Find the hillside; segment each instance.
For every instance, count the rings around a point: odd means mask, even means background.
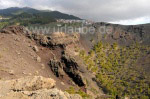
[[[15,7],[11,7],[13,8],[1,9],[0,10],[0,16],[2,16],[7,17],[5,16],[10,17],[15,16],[23,13],[34,14],[41,15],[41,16],[45,15],[49,17],[51,17],[55,19],[72,19],[79,20],[81,19],[75,16],[62,13],[58,11],[46,11],[38,10],[31,8],[27,7],[21,8]]]
[[[149,31],[150,26],[149,24],[124,26],[125,25],[112,24],[101,22],[102,23],[97,23],[93,24],[96,30],[96,34],[85,34],[81,35],[82,40],[82,44],[88,49],[88,53],[86,53],[83,49],[80,53],[80,57],[82,57],[84,62],[86,65],[88,70],[94,73],[95,73],[96,77],[95,79],[100,87],[102,87],[103,91],[108,94],[112,95],[114,98],[117,94],[120,98],[126,96],[131,98],[132,99],[149,99],[149,91],[150,85],[149,87],[150,81],[149,74],[150,74],[149,70],[150,62],[150,29]],[[113,28],[113,30],[110,34],[106,32],[102,33],[98,31],[102,26],[109,27]]]
[[[31,8],[27,7],[21,8],[15,7],[11,7],[13,8],[1,9],[0,10],[0,17],[2,17],[2,21],[0,18],[0,29],[2,29],[4,27],[12,25],[21,25],[25,26],[34,25],[44,25],[53,23],[57,23],[57,20],[61,19],[70,20],[81,20],[80,18],[72,15],[67,15],[69,14],[62,13],[58,11],[48,11],[38,10]]]
[[[76,34],[54,33],[52,35],[48,36],[33,33],[29,31],[24,27],[18,26],[10,26],[6,28],[2,30],[1,29],[0,36],[1,41],[0,44],[0,79],[3,81],[7,81],[8,79],[11,83],[11,80],[29,76],[31,77],[38,76],[42,76],[48,78],[50,77],[56,81],[56,86],[59,90],[66,91],[71,94],[78,94],[82,96],[84,98],[94,99],[97,97],[107,97],[99,87],[93,79],[94,75],[87,70],[86,67],[83,62],[79,56],[79,50],[85,48],[81,46],[80,39],[80,35]],[[21,93],[17,91],[19,95],[25,91],[27,90],[21,90]],[[11,93],[12,96],[15,93]],[[1,97],[1,92],[0,95]],[[45,94],[47,93],[42,93]],[[62,98],[65,99],[67,98]]]

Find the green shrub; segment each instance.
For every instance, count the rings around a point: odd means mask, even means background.
[[[143,96],[142,95],[140,99],[149,99],[149,97],[144,95]]]
[[[91,96],[87,94],[81,90],[76,90],[72,87],[71,87],[67,90],[65,91],[68,92],[70,94],[78,94],[84,99],[90,99]]]

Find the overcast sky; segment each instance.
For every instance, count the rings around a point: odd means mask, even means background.
[[[84,19],[88,19],[101,22],[101,21],[105,22],[109,22],[123,24],[135,24],[150,23],[150,0],[0,0],[0,9],[11,7],[30,7],[38,9],[51,10],[57,10],[65,13],[72,14]]]

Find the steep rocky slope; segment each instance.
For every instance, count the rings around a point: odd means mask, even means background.
[[[9,80],[7,81],[12,82],[16,81],[11,79],[18,79],[22,77],[35,76],[42,76],[47,78],[49,77],[55,80],[56,82],[56,88],[60,89],[60,90],[64,91],[70,88],[70,87],[74,87],[76,91],[79,90],[79,92],[75,92],[82,95],[83,97],[88,98],[105,97],[105,96],[96,83],[93,79],[96,76],[90,72],[85,68],[87,68],[83,62],[79,55],[80,50],[85,50],[85,49],[80,41],[81,38],[79,34],[52,33],[54,34],[47,36],[46,36],[42,34],[38,34],[30,32],[30,31],[23,27],[19,26],[10,26],[0,31],[0,79],[3,80]],[[29,94],[23,95],[24,92],[15,93],[17,92],[10,93],[11,96],[15,96],[19,97],[20,95],[24,97],[32,95],[32,98],[38,97],[38,98],[42,95],[47,96],[49,92],[51,92],[54,90],[50,90],[42,92],[40,88],[40,90],[32,92],[27,93]],[[57,90],[56,89],[56,93],[63,93]],[[20,90],[23,91],[30,91],[28,90]],[[36,93],[37,94],[32,94],[32,93]],[[4,83],[6,82],[1,82]]]
[[[150,24],[136,25],[125,25],[113,24],[102,22],[98,22],[100,23],[95,23],[91,25],[91,26],[95,28],[96,32],[94,33],[83,34],[81,37],[82,38],[82,42],[88,47],[86,48],[90,47],[90,48],[95,44],[100,41],[104,41],[103,42],[112,44],[112,43],[116,42],[120,45],[130,45],[136,42],[141,43],[139,44],[149,45],[150,43]]]

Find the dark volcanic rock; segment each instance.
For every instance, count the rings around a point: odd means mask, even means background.
[[[82,75],[79,71],[78,66],[79,68],[79,64],[76,63],[76,61],[68,56],[62,56],[62,60],[61,60],[62,62],[59,61],[55,59],[50,60],[50,61],[49,65],[51,69],[55,76],[56,75],[58,77],[62,77],[62,79],[64,75],[68,75],[77,85],[81,87],[84,86],[85,86],[85,84],[83,80]]]
[[[64,70],[73,80],[77,85],[81,86],[85,86],[85,84],[82,77],[81,72],[80,74],[78,67],[79,67],[79,63],[78,65],[74,59],[69,57],[70,56],[64,55],[63,54],[62,61],[65,65]]]
[[[61,62],[57,61],[56,59],[52,59],[52,61],[51,59],[49,65],[51,69],[55,76],[56,75],[58,77],[63,77],[64,74],[65,76]]]

